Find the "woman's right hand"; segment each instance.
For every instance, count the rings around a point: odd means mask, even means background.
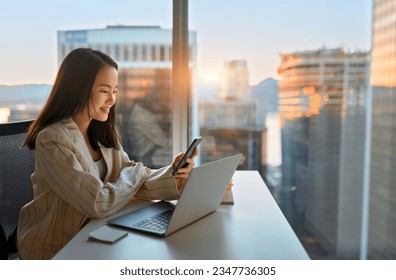
[[[127,164],[127,166],[136,166],[137,164],[137,162],[136,162],[132,160],[133,161],[129,161]],[[151,173],[151,168],[150,168],[146,166],[144,166],[145,170],[146,170],[147,174]]]

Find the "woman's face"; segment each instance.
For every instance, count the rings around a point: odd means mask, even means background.
[[[98,73],[91,91],[91,95],[89,105],[89,110],[90,118],[103,122],[107,120],[111,107],[115,104],[118,85],[118,73],[116,69],[112,66],[106,64]]]

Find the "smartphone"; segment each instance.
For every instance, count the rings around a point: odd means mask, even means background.
[[[173,172],[172,175],[175,176],[177,175],[179,169],[182,168],[186,167],[188,164],[186,163],[186,159],[192,156],[194,149],[198,146],[202,139],[202,137],[198,136],[200,137],[195,138],[190,145],[180,161]]]

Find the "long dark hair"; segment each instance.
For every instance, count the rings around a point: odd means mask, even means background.
[[[34,149],[37,136],[41,130],[50,125],[65,118],[70,117],[82,111],[89,102],[92,88],[99,70],[107,64],[118,70],[118,65],[112,58],[100,51],[87,48],[78,48],[70,52],[63,61],[60,67],[50,94],[44,106],[36,119],[29,128],[24,144],[30,149]],[[92,120],[88,128],[89,139],[93,148],[98,151],[100,142],[104,146],[119,149],[119,135],[116,128],[115,119],[115,104],[111,107],[108,119],[104,122]]]

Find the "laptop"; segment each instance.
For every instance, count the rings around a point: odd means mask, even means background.
[[[201,165],[192,169],[185,185],[176,205],[173,203],[165,201],[160,201],[147,206],[112,219],[108,220],[106,224],[144,232],[160,236],[166,236],[194,222],[215,211],[220,205],[229,183],[241,159],[242,154],[232,156]]]

